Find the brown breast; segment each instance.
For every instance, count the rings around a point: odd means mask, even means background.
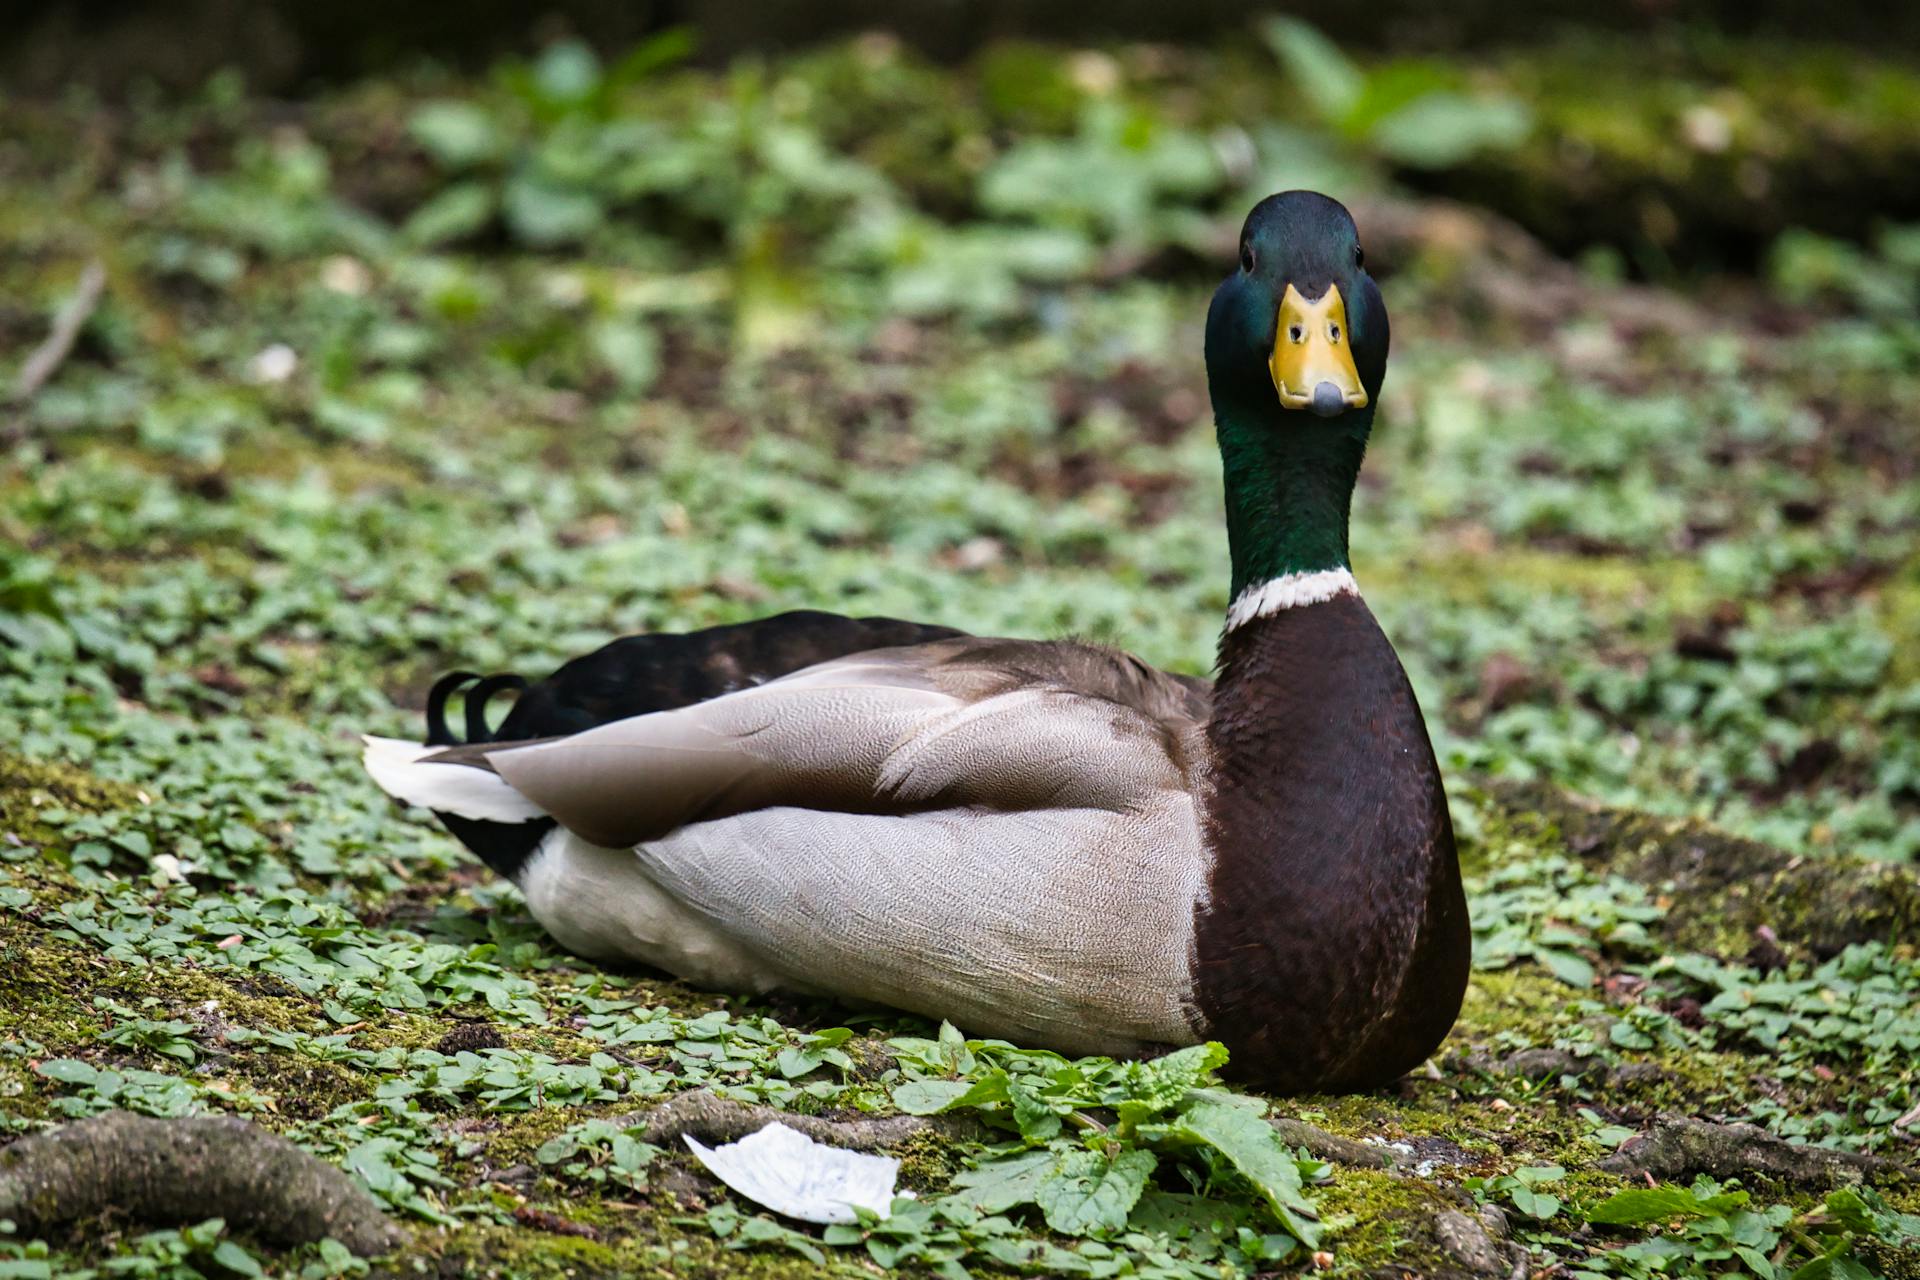
[[[1457,1015],[1467,979],[1470,938],[1450,819],[1424,720],[1396,655],[1363,601],[1349,594],[1251,622],[1226,635],[1207,738],[1213,770],[1205,824],[1214,855],[1209,897],[1196,910],[1193,1019],[1196,1031],[1229,1046],[1231,1073],[1283,1092],[1368,1087],[1392,1080],[1418,1064],[1436,1048]]]

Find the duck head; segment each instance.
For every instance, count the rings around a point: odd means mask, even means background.
[[[1318,193],[1292,190],[1269,197],[1253,207],[1241,231],[1237,269],[1218,287],[1209,310],[1205,348],[1209,384],[1224,467],[1233,597],[1282,576],[1348,570],[1348,512],[1385,372],[1389,341],[1387,312],[1379,290],[1367,272],[1355,222],[1342,204]]]
[[[1238,269],[1217,289],[1208,317],[1206,355],[1215,401],[1248,401],[1247,409],[1266,397],[1275,426],[1297,426],[1304,417],[1339,418],[1372,408],[1384,376],[1389,336],[1386,307],[1378,289],[1366,271],[1357,227],[1344,205],[1312,191],[1288,191],[1263,199],[1249,214],[1240,233]]]

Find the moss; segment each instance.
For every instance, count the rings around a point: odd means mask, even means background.
[[[1920,559],[1908,564],[1899,577],[1883,586],[1874,600],[1874,611],[1884,632],[1891,636],[1913,636],[1920,633]],[[1909,644],[1894,645],[1884,682],[1891,688],[1920,682],[1920,646]]]
[[[52,762],[29,760],[0,750],[0,829],[31,845],[57,844],[61,839],[58,827],[45,821],[44,813],[54,810],[76,813],[94,813],[134,807],[149,802],[143,791],[131,785],[103,780],[81,768]]]
[[[522,1277],[526,1280],[603,1275],[668,1276],[690,1280],[722,1280],[733,1277],[776,1280],[837,1274],[837,1270],[817,1265],[792,1253],[771,1249],[728,1250],[699,1223],[664,1210],[627,1214],[600,1239],[493,1226],[465,1227],[435,1242],[440,1271],[478,1277]]]
[[[78,950],[47,945],[42,930],[11,914],[0,913],[0,1040],[32,1040],[55,1054],[89,1045],[103,1028],[91,1011],[90,993],[98,984],[99,973],[118,967]]]
[[[925,1131],[901,1146],[889,1149],[887,1153],[900,1159],[900,1186],[923,1194],[946,1190],[953,1175],[965,1167],[957,1148],[934,1131]]]
[[[533,1154],[543,1143],[591,1116],[582,1108],[542,1108],[527,1112],[499,1117],[496,1125],[485,1137],[484,1152],[488,1162],[497,1167],[507,1167],[517,1164],[537,1165]]]
[[[1413,594],[1444,596],[1452,605],[1493,603],[1498,594],[1532,590],[1556,593],[1572,592],[1592,604],[1622,603],[1646,605],[1657,601],[1661,608],[1682,616],[1708,607],[1714,599],[1698,561],[1675,559],[1649,561],[1636,557],[1562,554],[1521,545],[1503,546],[1496,561],[1483,552],[1438,540],[1411,556],[1383,557],[1356,565],[1356,572],[1385,600]]]
[[[1671,947],[1723,955],[1745,953],[1755,929],[1766,925],[1782,940],[1828,954],[1854,943],[1875,940],[1896,942],[1920,931],[1920,873],[1909,867],[1843,856],[1808,858],[1728,833],[1700,820],[1679,820],[1577,800],[1549,786],[1499,784],[1493,792],[1505,813],[1497,834],[1535,848],[1562,851],[1662,891],[1670,905],[1658,928]]]
[[[1462,1194],[1431,1182],[1368,1170],[1342,1170],[1317,1192],[1323,1220],[1332,1228],[1328,1240],[1342,1263],[1370,1272],[1391,1268],[1395,1274],[1447,1274],[1459,1272],[1460,1265],[1446,1253],[1435,1236],[1433,1224],[1438,1213],[1472,1203]]]
[[[192,967],[163,964],[135,965],[105,959],[49,937],[44,931],[14,917],[0,914],[0,992],[0,1038],[33,1040],[51,1055],[88,1055],[106,1024],[92,1012],[96,996],[138,1008],[152,1016],[186,1019],[205,1029],[196,1039],[209,1051],[223,1051],[222,1027],[317,1032],[324,1021],[317,1003],[299,995],[265,995],[242,990],[238,983]],[[220,1075],[272,1100],[280,1115],[289,1120],[316,1118],[341,1105],[370,1096],[376,1081],[354,1068],[261,1046],[220,1059]],[[141,1049],[118,1045],[111,1051],[116,1060],[140,1057]],[[171,1065],[154,1054],[153,1068]]]

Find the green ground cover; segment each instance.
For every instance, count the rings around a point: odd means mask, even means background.
[[[0,1139],[103,1111],[242,1114],[348,1169],[417,1234],[399,1274],[1216,1274],[1474,1270],[1444,1215],[1497,1205],[1512,1228],[1499,1274],[1917,1276],[1920,1194],[1892,1175],[1860,1191],[1780,1178],[1632,1179],[1599,1167],[1663,1112],[1752,1124],[1799,1143],[1908,1160],[1920,1128],[1920,889],[1920,561],[1912,405],[1920,402],[1920,232],[1891,225],[1848,243],[1799,232],[1775,244],[1764,280],[1621,285],[1614,252],[1560,264],[1504,222],[1394,187],[1411,154],[1518,171],[1540,105],[1517,70],[1303,62],[1298,29],[1234,55],[1000,47],[960,73],[925,67],[880,37],[719,73],[676,70],[671,38],[610,66],[566,44],[476,82],[426,74],[289,103],[256,101],[226,80],[188,103],[5,103],[0,118],[0,350],[15,375],[90,260],[107,283],[70,356],[0,429]],[[1179,671],[1204,672],[1227,599],[1220,494],[1199,351],[1204,304],[1252,195],[1301,184],[1349,196],[1394,315],[1396,350],[1355,515],[1355,571],[1415,679],[1447,773],[1473,893],[1477,971],[1458,1030],[1428,1070],[1380,1094],[1278,1100],[1277,1113],[1400,1153],[1393,1171],[1287,1150],[1202,1052],[1142,1066],[1067,1062],[863,1009],[741,1000],[571,960],[424,814],[397,811],[359,772],[358,733],[415,734],[426,684],[451,666],[538,672],[612,636],[822,605],[1018,635],[1093,634]],[[643,1109],[696,1086],[806,1114],[952,1114],[997,1129],[903,1151],[915,1203],[882,1228],[794,1231],[728,1195],[679,1152],[643,1141]],[[354,1275],[364,1266],[323,1245],[281,1254],[212,1226],[170,1232],[108,1216],[38,1239],[0,1234],[0,1275]]]

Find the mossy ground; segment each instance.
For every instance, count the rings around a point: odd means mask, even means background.
[[[1920,275],[1901,240],[1799,256],[1776,282],[1692,280],[1688,294],[1624,287],[1538,255],[1516,280],[1508,231],[1392,193],[1391,162],[1333,127],[1307,140],[1253,130],[1251,171],[1225,165],[1219,131],[1297,100],[1271,64],[1146,50],[999,50],[979,84],[869,39],[724,75],[678,70],[627,83],[548,60],[480,84],[432,76],[267,105],[221,85],[152,109],[10,102],[0,120],[0,349],[29,350],[88,257],[108,263],[108,293],[55,377],[0,427],[0,1137],[106,1107],[242,1113],[356,1172],[418,1235],[396,1274],[790,1276],[873,1270],[859,1250],[728,1249],[706,1215],[726,1195],[674,1151],[630,1184],[540,1157],[554,1138],[697,1084],[801,1112],[886,1107],[899,1070],[883,1041],[919,1024],[818,1001],[750,1001],[568,958],[425,816],[395,811],[357,771],[357,732],[415,733],[425,684],[451,666],[539,672],[618,633],[708,625],[798,606],[923,617],[990,633],[1098,635],[1179,671],[1205,671],[1226,595],[1218,488],[1199,358],[1199,316],[1250,194],[1310,180],[1353,195],[1397,331],[1394,364],[1355,516],[1355,568],[1412,674],[1449,776],[1481,954],[1458,1026],[1429,1069],[1376,1094],[1282,1100],[1280,1109],[1339,1135],[1405,1146],[1416,1175],[1340,1167],[1316,1190],[1331,1261],[1294,1254],[1279,1269],[1434,1275],[1461,1267],[1434,1235],[1441,1209],[1503,1204],[1545,1271],[1634,1238],[1575,1217],[1624,1185],[1597,1163],[1663,1112],[1754,1123],[1790,1138],[1911,1159],[1920,1102],[1915,852],[1920,849],[1920,573],[1910,405],[1920,402],[1920,329],[1895,301]],[[901,1151],[904,1185],[934,1199],[977,1150],[922,1137]],[[139,1253],[139,1225],[105,1220],[48,1238],[63,1265]],[[1492,1182],[1552,1164],[1565,1214],[1534,1224]],[[845,1024],[853,1069],[777,1070],[778,1051]],[[1816,1204],[1810,1189],[1755,1183],[1756,1203]],[[1920,1275],[1912,1258],[1861,1246],[1885,1276]],[[1112,1267],[1152,1272],[1151,1249],[1128,1244]]]

